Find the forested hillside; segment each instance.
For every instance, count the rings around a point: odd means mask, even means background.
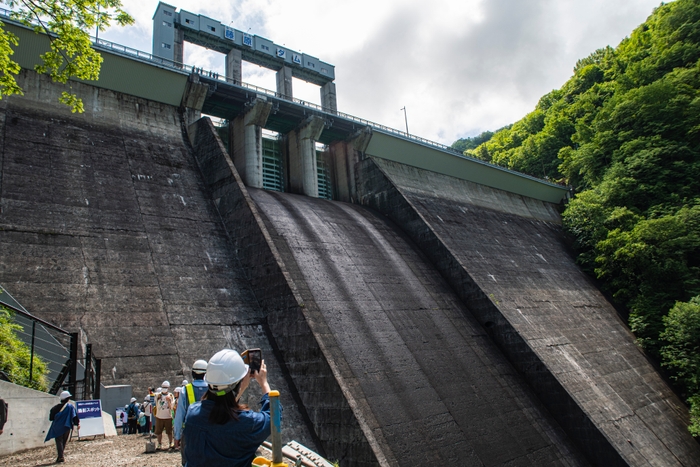
[[[576,194],[563,213],[564,226],[574,238],[580,264],[601,283],[619,305],[629,312],[629,325],[643,348],[659,361],[691,405],[693,435],[700,436],[700,1],[680,0],[656,8],[652,15],[616,48],[602,48],[576,64],[573,77],[560,88],[542,97],[534,111],[473,149],[465,148],[468,155],[571,186]]]

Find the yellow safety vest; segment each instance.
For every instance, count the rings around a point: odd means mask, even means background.
[[[188,383],[185,388],[187,393],[188,403],[188,405],[192,405],[195,401],[195,396],[193,387],[192,383]]]

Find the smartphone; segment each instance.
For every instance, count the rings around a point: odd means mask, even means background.
[[[248,364],[251,371],[251,374],[254,373],[260,369],[262,360],[262,356],[261,349],[257,348],[255,349],[248,349],[242,352],[241,356],[246,364]]]

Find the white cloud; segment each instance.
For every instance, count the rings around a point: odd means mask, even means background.
[[[400,129],[404,129],[404,114],[400,109],[406,105],[410,132],[448,145],[458,138],[499,128],[522,117],[533,108],[542,95],[562,85],[571,75],[576,61],[607,45],[615,46],[649,15],[660,0],[461,0],[383,0],[358,0],[351,2],[336,0],[250,0],[202,3],[194,0],[184,0],[170,3],[179,8],[211,17],[238,29],[262,36],[293,49],[315,56],[335,66],[339,111]],[[151,49],[152,17],[158,2],[154,0],[123,0],[124,8],[136,18],[136,25],[122,30],[116,28],[100,35],[104,38],[146,51]],[[186,45],[185,62],[223,73],[223,55]],[[251,65],[244,68],[244,79],[265,87],[274,87],[274,75]],[[318,90],[313,86],[294,82],[295,96],[318,103]]]

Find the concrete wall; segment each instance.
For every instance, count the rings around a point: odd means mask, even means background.
[[[0,435],[0,456],[11,454],[23,450],[44,446],[44,440],[51,423],[48,418],[50,409],[59,402],[59,397],[0,380],[0,398],[4,399],[9,405],[9,416],[2,435]]]
[[[597,465],[646,465],[685,466],[696,465],[700,456],[700,446],[687,432],[688,413],[681,401],[674,395],[634,343],[633,337],[611,306],[578,268],[564,245],[561,231],[551,208],[547,204],[380,159],[370,157],[359,165],[361,203],[374,207],[399,224],[429,257],[502,351],[523,376],[552,414],[590,460]]]
[[[30,312],[71,332],[82,330],[93,345],[94,354],[102,360],[102,381],[104,385],[131,384],[136,395],[146,393],[147,386],[157,387],[166,379],[176,385],[185,377],[190,378],[190,368],[195,359],[208,359],[221,348],[262,348],[270,373],[271,384],[282,392],[289,438],[314,446],[290,394],[267,337],[264,317],[184,138],[178,108],[76,83],[72,86],[84,100],[86,112],[81,115],[71,114],[69,109],[54,103],[62,88],[31,71],[22,71],[20,81],[26,94],[0,100],[0,281]],[[253,384],[246,401],[256,408],[260,390]]]
[[[115,420],[117,408],[122,408],[128,405],[132,396],[132,387],[129,385],[113,385],[107,386],[101,385],[100,394],[101,403],[103,411],[111,415]],[[139,403],[143,402],[143,395],[140,399],[136,393],[137,402]]]

